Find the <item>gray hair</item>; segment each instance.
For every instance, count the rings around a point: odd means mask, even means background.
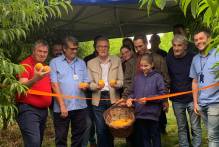
[[[48,41],[43,40],[39,39],[41,40],[37,40],[33,45],[32,49],[35,50],[38,45],[47,46],[45,47],[49,48],[49,46],[47,42]]]
[[[174,37],[172,41],[172,45],[174,42],[180,42],[187,45],[188,43],[188,41],[186,37],[182,35],[178,34],[177,34],[175,35],[174,36]]]

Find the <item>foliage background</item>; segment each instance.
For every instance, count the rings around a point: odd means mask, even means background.
[[[15,94],[19,94],[24,93],[27,89],[27,87],[19,83],[16,78],[18,74],[24,70],[23,66],[17,64],[22,58],[30,53],[31,44],[32,42],[29,35],[33,35],[35,30],[47,20],[52,19],[57,17],[61,17],[61,9],[67,13],[72,7],[69,1],[59,0],[47,0],[46,2],[43,0],[1,0],[0,3],[0,68],[0,124],[2,124],[2,129],[6,130],[9,124],[14,121],[17,111],[15,104]]]

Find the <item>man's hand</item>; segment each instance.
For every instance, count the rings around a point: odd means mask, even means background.
[[[168,100],[164,102],[163,103],[163,111],[165,111],[167,113],[169,110],[169,104]]]
[[[88,88],[86,87],[79,87],[82,91],[86,91]]]
[[[100,90],[105,87],[105,85],[104,80],[99,80],[97,84],[97,89]]]
[[[109,85],[111,86],[109,87],[116,88],[117,81],[115,80],[110,80]]]
[[[50,70],[44,71],[43,72],[44,68],[43,70],[44,66],[43,68],[42,66],[40,70],[36,70],[38,69],[34,68],[34,78],[38,80],[42,79],[42,78],[50,72]]]
[[[101,85],[97,85],[97,89],[100,90],[105,87]]]
[[[79,85],[79,89],[84,90],[82,91],[86,91],[89,87],[89,84],[85,82],[81,82]]]
[[[41,67],[38,71],[35,67],[34,70],[34,74],[33,78],[29,80],[28,78],[21,78],[23,77],[19,78],[19,82],[20,82],[25,85],[29,87],[29,88],[33,86],[37,81],[41,80],[44,76],[50,72],[50,70],[43,71],[45,70],[43,68],[45,67]]]
[[[201,115],[200,114],[198,110],[198,104],[196,103],[194,103],[194,111],[197,115]]]
[[[119,106],[125,106],[126,104],[126,100],[123,98],[119,99],[118,102],[117,100],[115,104],[117,104]]]
[[[63,104],[64,105],[60,106],[60,110],[61,114],[59,115],[63,118],[66,118],[68,115],[68,110],[67,110],[65,105]]]

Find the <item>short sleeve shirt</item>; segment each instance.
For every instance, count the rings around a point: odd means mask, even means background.
[[[79,89],[79,86],[80,82],[90,82],[87,71],[86,65],[84,61],[76,57],[72,62],[68,63],[64,55],[55,58],[51,60],[50,65],[50,66],[52,70],[50,75],[51,79],[52,82],[57,83],[58,83],[62,94],[64,95],[73,96],[85,97],[85,95],[83,91]],[[78,99],[74,99],[64,98],[64,102],[66,106],[68,111],[74,110],[83,109],[87,107],[86,100]],[[54,112],[60,112],[60,109],[58,104],[55,100],[54,103]]]
[[[39,95],[27,94],[28,95],[23,95],[19,97],[16,98],[16,101],[20,103],[23,103],[28,104],[34,106],[38,108],[48,108],[51,103],[51,97],[49,96],[43,96]],[[36,63],[33,57],[31,56],[30,56],[21,62],[21,64],[25,67],[25,71],[18,76],[21,78],[26,78],[29,80],[33,78],[34,74],[34,67]],[[33,84],[33,86],[29,89],[36,90],[46,92],[52,93],[51,92],[51,83],[49,74],[48,73],[45,77]]]
[[[193,59],[190,70],[190,77],[197,80],[199,88],[201,88],[218,82],[218,80],[215,73],[216,72],[219,70],[219,67],[213,68],[214,64],[219,62],[219,55],[217,52],[216,54],[216,49],[212,49],[208,54],[207,56],[202,56],[201,54],[197,54]],[[219,87],[217,86],[205,90],[199,91],[198,101],[199,105],[204,106],[214,103],[219,103]],[[202,83],[200,77],[201,73],[204,76],[203,81]]]

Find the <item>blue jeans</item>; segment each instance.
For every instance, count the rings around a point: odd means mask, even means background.
[[[27,104],[18,104],[18,109],[19,113],[18,114],[17,121],[21,131],[23,137],[24,143],[24,147],[40,147],[42,143],[44,133],[45,125],[48,113],[48,109],[39,109],[35,107],[31,106]]]
[[[94,115],[95,121],[96,130],[97,134],[97,147],[112,147],[114,146],[113,141],[113,136],[112,136],[108,127],[105,122],[104,118],[103,117],[103,112],[108,109],[111,105],[110,101],[101,100],[99,104],[99,106],[93,106]],[[110,96],[107,94],[101,94],[101,98],[107,98]]]
[[[88,112],[88,114],[86,118],[87,124],[87,125],[84,138],[83,137],[82,147],[87,147],[88,143],[92,144],[96,144],[95,131],[94,116],[93,111],[91,106],[88,106],[87,110]]]
[[[216,104],[212,104],[202,107],[203,106],[199,106],[199,111],[203,120],[208,131],[208,147],[219,147],[219,103],[214,103]]]
[[[174,112],[177,122],[178,128],[179,146],[182,147],[189,147],[188,131],[190,129],[187,129],[188,125],[188,119],[187,121],[186,111],[188,112],[190,120],[191,127],[192,133],[192,143],[193,147],[200,147],[201,145],[202,138],[201,137],[202,132],[201,129],[201,121],[200,117],[196,114],[195,115],[194,109],[193,102],[187,103],[173,102],[173,108]]]

